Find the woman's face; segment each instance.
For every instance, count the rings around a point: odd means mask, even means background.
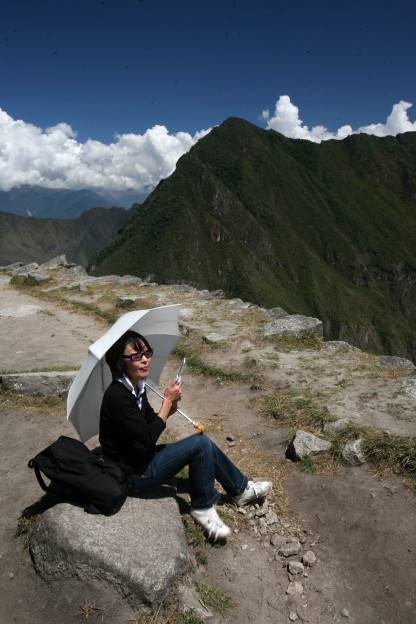
[[[147,358],[145,354],[149,350],[144,343],[140,343],[140,349],[137,349],[131,342],[127,342],[122,356],[129,356],[133,354],[142,354],[141,358],[134,361],[130,358],[123,357],[126,373],[136,388],[139,380],[148,378],[149,368],[151,360],[151,354]]]

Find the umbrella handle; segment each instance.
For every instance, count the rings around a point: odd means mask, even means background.
[[[204,433],[205,431],[205,427],[201,424],[192,420],[192,419],[179,409],[175,410],[191,423],[200,433]],[[151,386],[145,382],[145,386],[151,390],[161,398],[163,399],[164,398],[162,394],[161,394]]]

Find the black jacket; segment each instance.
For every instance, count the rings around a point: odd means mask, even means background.
[[[167,425],[155,412],[149,403],[145,392],[142,396],[142,409],[138,408],[136,397],[119,381],[113,381],[104,394],[101,407],[100,418],[100,431],[99,438],[104,454],[118,463],[127,475],[138,474],[153,454],[157,440]]]

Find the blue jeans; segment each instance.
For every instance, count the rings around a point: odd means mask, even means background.
[[[196,434],[176,442],[157,445],[154,454],[140,475],[131,475],[128,480],[129,486],[140,494],[145,494],[174,476],[185,466],[189,465],[189,482],[191,506],[198,509],[202,509],[210,507],[220,499],[221,495],[215,488],[215,478],[230,496],[240,494],[247,486],[248,478],[242,473],[210,438],[205,435]]]

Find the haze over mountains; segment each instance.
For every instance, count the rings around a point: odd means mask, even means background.
[[[280,306],[288,312],[315,316],[323,320],[327,339],[343,339],[364,348],[416,358],[416,132],[382,138],[362,134],[316,144],[302,140],[289,139],[272,130],[263,130],[241,119],[230,118],[201,140],[177,162],[176,171],[159,185],[112,240],[92,260],[94,273],[101,275],[108,273],[131,274],[161,283],[183,282],[200,288],[223,289],[226,294],[269,307]]]
[[[14,188],[9,191],[0,191],[0,211],[21,216],[62,219],[68,218],[73,219],[78,217],[85,211],[93,207],[98,207],[109,208],[115,204],[97,194],[85,189],[77,191],[62,189],[49,189],[36,186],[24,186]]]
[[[92,254],[100,249],[115,233],[120,226],[127,220],[129,213],[121,207],[103,208],[98,207],[83,212],[79,217],[70,219],[61,219],[25,217],[0,211],[0,266],[5,266],[17,262],[22,262],[26,264],[33,262],[42,263],[57,255],[65,254],[68,261],[87,266],[88,261]]]
[[[146,195],[120,193],[116,194],[105,193],[101,195],[86,189],[77,190],[44,188],[37,186],[25,185],[13,188],[9,191],[0,191],[0,211],[21,216],[28,216],[41,218],[72,219],[76,218],[87,210],[96,207],[110,208],[114,206],[129,208],[135,203],[144,201]]]

